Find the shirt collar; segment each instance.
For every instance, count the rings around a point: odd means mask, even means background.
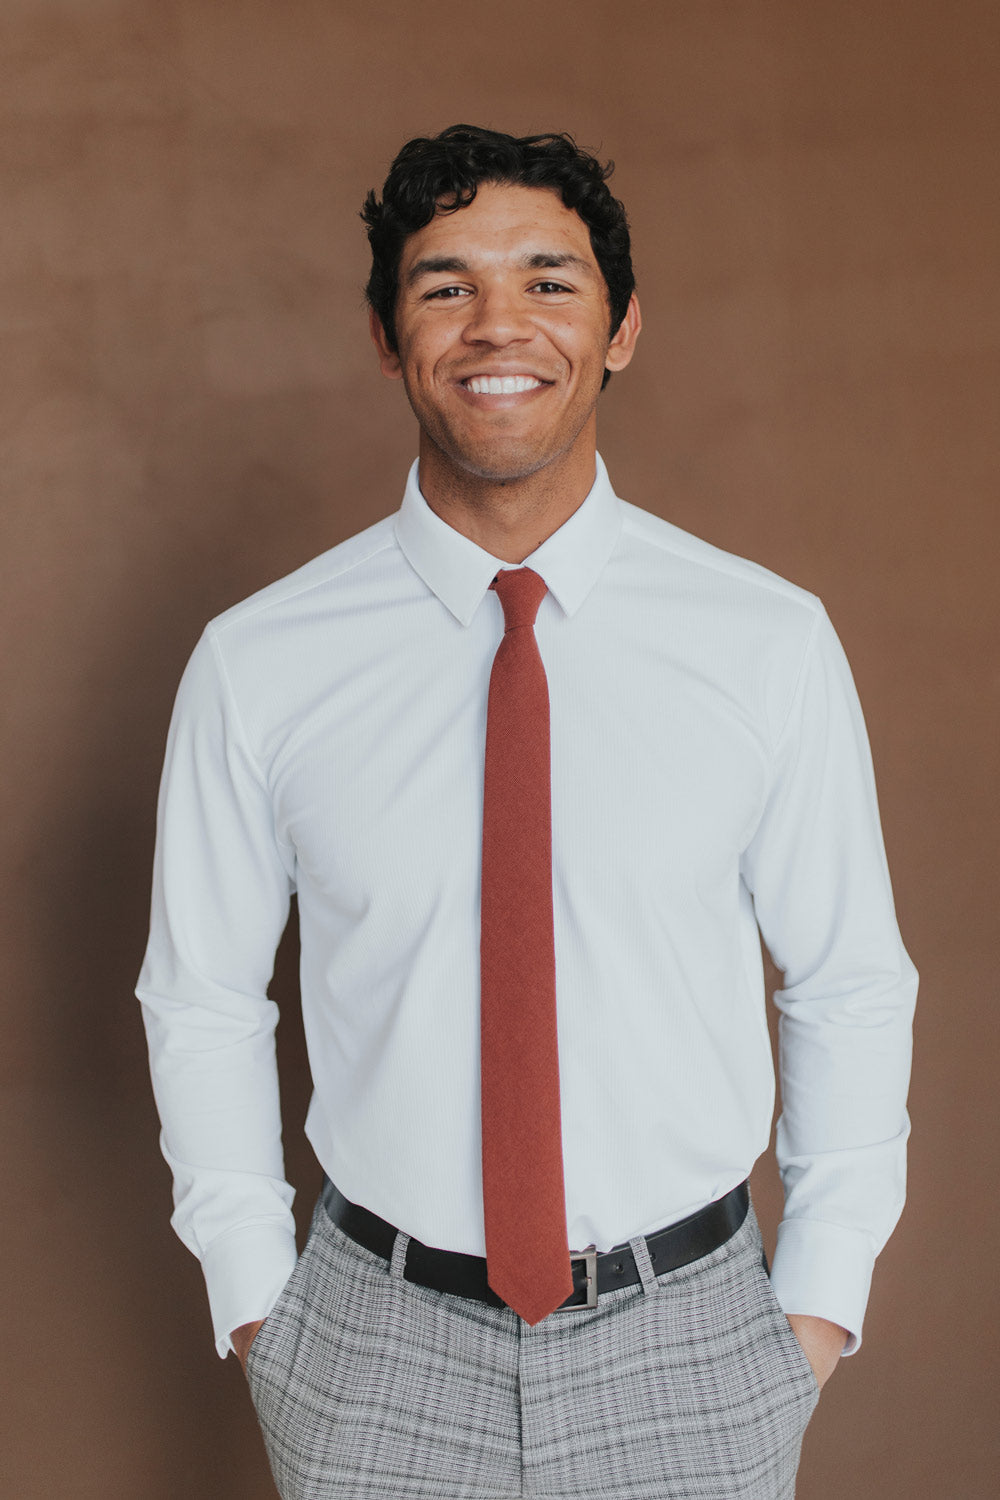
[[[407,560],[430,589],[462,624],[468,626],[497,572],[512,565],[492,556],[445,522],[430,509],[419,488],[418,461],[410,469],[403,501],[395,522],[395,535]],[[621,504],[610,483],[604,463],[597,454],[595,482],[579,509],[521,565],[537,571],[566,615],[574,615],[597,580],[615,545],[621,526]]]

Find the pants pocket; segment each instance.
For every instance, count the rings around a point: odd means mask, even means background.
[[[809,1360],[775,1294],[767,1271],[762,1261],[758,1271],[761,1295],[769,1314],[777,1343],[784,1351],[785,1356],[793,1370],[797,1370],[799,1378],[805,1383],[807,1391],[814,1397],[813,1405],[820,1393],[816,1377]]]
[[[254,1405],[258,1406],[258,1389],[272,1352],[279,1340],[284,1326],[287,1322],[286,1312],[290,1303],[294,1299],[300,1283],[308,1276],[309,1265],[316,1248],[317,1236],[317,1217],[314,1213],[307,1242],[277,1300],[254,1339],[246,1359],[246,1375]]]

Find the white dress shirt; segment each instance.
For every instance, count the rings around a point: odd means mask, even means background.
[[[897,932],[864,727],[845,657],[817,599],[616,498],[601,460],[585,504],[526,561],[548,584],[535,629],[551,697],[553,865],[560,1068],[569,1245],[604,1249],[688,1215],[743,1180],[768,1142],[774,1096],[757,923],[786,979],[779,995],[783,1110],[777,1141],[787,1200],[772,1275],[784,1310],[825,1316],[859,1337],[873,1263],[903,1205],[910,1020],[916,979]],[[220,1354],[233,1328],[269,1313],[296,1260],[290,1189],[284,1178],[269,978],[293,890],[300,904],[302,1009],[314,1087],[306,1130],[321,1165],[343,1193],[429,1245],[483,1254],[478,1065],[480,831],[487,686],[503,618],[491,581],[503,564],[439,519],[423,501],[414,464],[400,511],[219,616],[198,643],[178,691],[160,797],[151,934],[140,983],[165,1155],[175,1175],[175,1230],[203,1262]]]

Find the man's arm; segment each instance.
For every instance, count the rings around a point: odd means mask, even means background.
[[[228,1353],[231,1330],[267,1315],[296,1260],[291,1191],[284,1178],[274,1032],[278,1011],[267,995],[276,946],[287,919],[295,860],[276,840],[269,790],[248,742],[211,628],[197,646],[181,682],[171,726],[159,801],[150,939],[138,986],[148,1037],[154,1090],[162,1124],[161,1146],[174,1175],[174,1229],[201,1261],[208,1286],[218,1351]]]
[[[906,1100],[916,976],[899,938],[882,842],[867,738],[850,672],[833,630],[821,611],[805,649],[798,684],[775,742],[770,796],[745,857],[743,869],[765,940],[786,981],[775,998],[781,1012],[779,1058],[782,1101],[776,1141],[786,1200],[771,1276],[775,1291],[787,1314],[819,1318],[848,1331],[846,1353],[858,1346],[873,1264],[901,1212],[905,1187]],[[802,1342],[816,1365],[836,1336],[800,1323]]]

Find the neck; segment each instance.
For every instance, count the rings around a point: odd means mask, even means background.
[[[420,491],[435,514],[493,556],[509,563],[521,563],[577,511],[592,487],[596,472],[596,448],[577,453],[569,452],[533,473],[500,479],[470,473],[458,467],[421,434],[420,453]]]

